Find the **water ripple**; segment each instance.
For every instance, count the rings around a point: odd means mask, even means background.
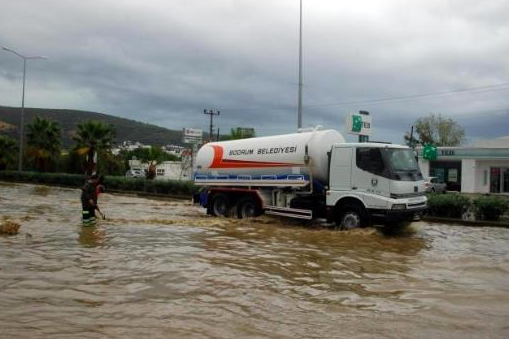
[[[408,338],[423,337],[476,338],[488,335],[491,339],[509,337],[509,230],[493,228],[477,228],[421,223],[399,236],[386,236],[373,229],[336,232],[314,225],[303,226],[283,219],[263,218],[248,221],[211,218],[188,202],[152,200],[123,196],[101,195],[100,202],[107,219],[94,228],[81,228],[78,190],[0,183],[0,220],[9,219],[21,223],[21,234],[13,237],[0,237],[0,337],[52,337],[101,338],[105,337],[206,338]]]

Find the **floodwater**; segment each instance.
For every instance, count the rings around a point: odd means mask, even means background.
[[[78,190],[29,185],[0,183],[0,220],[8,219],[21,223],[20,234],[15,236],[0,236],[0,337],[81,338],[460,338],[509,338],[509,229],[452,226],[420,222],[398,235],[385,235],[374,229],[334,231],[315,225],[306,225],[265,217],[250,221],[212,218],[186,201],[156,200],[106,194],[100,196],[100,205],[107,218],[93,228],[82,228]]]

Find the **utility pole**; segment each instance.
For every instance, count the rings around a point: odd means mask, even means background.
[[[218,116],[220,115],[220,111],[219,110],[215,110],[209,109],[210,110],[204,109],[204,114],[209,115],[210,117],[209,134],[209,138],[212,143],[213,139],[213,117],[214,115]]]
[[[302,89],[303,85],[302,78],[302,0],[300,0],[300,16],[299,37],[299,75],[298,96],[298,107],[297,111],[298,115],[298,128],[302,128]]]

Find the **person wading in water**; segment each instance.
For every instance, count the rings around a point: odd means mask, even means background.
[[[84,226],[90,226],[94,224],[96,219],[95,215],[95,211],[97,207],[97,200],[96,189],[99,182],[99,177],[96,173],[89,178],[81,189],[82,191],[81,195],[82,211],[82,220]]]
[[[98,198],[100,194],[105,192],[106,190],[104,184],[104,176],[102,175],[101,174],[98,178],[97,184],[96,184],[94,201],[95,203],[95,208],[98,212],[104,221],[105,217],[105,216],[99,208],[98,203]]]

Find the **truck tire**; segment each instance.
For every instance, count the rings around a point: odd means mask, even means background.
[[[357,204],[348,204],[343,206],[339,209],[339,213],[337,215],[336,223],[339,229],[344,230],[358,228],[362,227],[366,225],[366,218],[367,220],[365,209],[361,206]]]
[[[261,211],[259,205],[255,199],[251,197],[244,197],[238,202],[237,207],[237,215],[239,219],[244,219],[256,217],[260,215]]]
[[[228,197],[224,194],[220,193],[213,196],[211,204],[211,211],[212,215],[220,217],[227,217],[229,216],[230,208],[230,203]]]

